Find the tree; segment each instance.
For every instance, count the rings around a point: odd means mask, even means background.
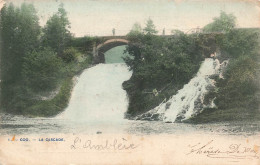
[[[249,30],[241,29],[234,29],[224,35],[223,37],[219,38],[218,42],[222,52],[227,54],[226,55],[230,58],[237,58],[241,56],[248,56],[257,57],[257,56],[259,52],[259,32],[252,29],[253,30],[247,29]]]
[[[70,26],[70,23],[67,16],[67,12],[65,10],[63,4],[60,4],[60,6],[57,13],[54,14],[47,22],[44,28],[43,27],[43,32],[44,34],[42,38],[43,44],[45,47],[49,47],[51,48],[60,55],[63,53],[67,44],[70,40],[71,39],[71,35],[69,30]]]
[[[179,35],[177,36],[181,35],[184,35],[185,33],[177,29],[173,29],[172,31],[171,29],[171,34],[174,35]]]
[[[157,31],[155,26],[152,20],[149,18],[146,23],[146,27],[143,29],[145,34],[152,35],[154,35],[158,33],[158,31]]]
[[[1,42],[2,50],[0,56],[1,54],[1,66],[0,64],[1,70],[1,77],[2,83],[0,84],[4,84],[7,81],[12,81],[13,76],[12,75],[13,69],[14,71],[14,65],[13,67],[10,60],[15,59],[15,53],[14,55],[15,50],[17,34],[18,24],[18,15],[17,17],[18,12],[17,11],[12,3],[8,4],[10,5],[5,4],[1,10],[1,22],[0,26],[1,30]]]
[[[8,79],[7,77],[13,79],[17,79],[20,75],[20,70],[22,63],[22,59],[26,53],[32,50],[38,46],[38,37],[40,33],[40,28],[35,8],[30,4],[23,3],[20,8],[16,8],[11,2],[9,5],[5,5],[1,11],[1,31],[3,52],[1,56],[3,66],[3,70],[1,69],[3,77],[3,81]]]
[[[203,29],[204,32],[228,32],[236,26],[236,19],[234,15],[232,14],[228,14],[222,11],[221,12],[219,17],[215,17],[213,22],[205,26]]]
[[[40,34],[39,20],[37,16],[35,8],[32,4],[22,3],[21,7],[16,7],[11,3],[9,4],[5,4],[1,11],[0,19],[1,21],[0,26],[1,36],[2,44],[1,42],[2,50],[0,55],[1,61],[1,106],[6,107],[13,104],[14,100],[21,95],[18,89],[23,86],[22,81],[22,76],[21,72],[24,59],[25,55],[35,49],[39,46],[38,42],[38,38]]]
[[[136,35],[142,33],[142,29],[140,24],[138,22],[134,23],[134,25],[132,27],[131,32],[130,30],[129,35]]]

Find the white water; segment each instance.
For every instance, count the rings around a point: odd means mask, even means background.
[[[130,78],[132,74],[132,72],[128,70],[127,66],[125,64],[118,63],[114,64],[99,64],[91,68],[85,70],[77,80],[78,81],[73,90],[70,102],[68,107],[60,117],[67,119],[71,121],[103,123],[106,122],[120,122],[124,120],[124,113],[126,112],[128,105],[127,94],[122,88],[122,83]]]
[[[196,76],[190,80],[191,81],[182,88],[184,89],[179,90],[177,94],[170,99],[171,105],[169,109],[165,113],[165,119],[163,120],[170,121],[175,121],[177,117],[177,115],[181,115],[184,114],[184,120],[189,118],[195,113],[196,113],[197,108],[195,104],[195,101],[199,101],[198,102],[203,104],[205,94],[206,94],[208,90],[207,89],[208,86],[214,86],[214,82],[213,80],[209,78],[209,76],[214,74],[218,74],[218,69],[220,68],[218,63],[212,59],[209,59],[209,58],[204,61],[199,70]]]
[[[208,77],[215,74],[219,75],[220,71],[223,67],[221,65],[218,60],[215,60],[211,58],[207,58],[202,64],[196,76],[190,80],[190,82],[184,86],[181,90],[179,90],[177,94],[173,96],[166,102],[161,104],[152,110],[147,112],[151,114],[159,114],[161,119],[162,120],[168,122],[173,122],[177,120],[182,121],[188,119],[194,115],[201,112],[205,107],[214,107],[213,101],[207,105],[204,102],[204,97],[207,92],[209,87],[214,87],[214,81]]]
[[[78,122],[110,123],[124,121],[124,114],[127,110],[128,105],[127,94],[122,88],[122,83],[130,78],[131,74],[126,65],[121,63],[119,64],[100,64],[88,69],[84,71],[78,79],[78,82],[72,92],[72,96],[68,107],[62,115],[61,115],[63,119],[67,119],[71,121]],[[166,102],[161,104],[152,110],[147,112],[151,114],[159,114],[161,120],[168,122],[181,121],[185,120],[201,112],[206,107],[214,107],[214,102],[212,101],[208,104],[204,104],[204,97],[207,92],[209,87],[214,87],[214,80],[208,77],[215,74],[219,75],[222,68],[221,65],[217,59],[207,58],[202,64],[196,76],[187,84]]]

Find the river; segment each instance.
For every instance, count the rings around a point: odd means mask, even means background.
[[[105,134],[125,134],[123,133],[139,135],[162,134],[205,134],[216,135],[214,134],[223,135],[242,135],[246,136],[255,135],[260,132],[259,122],[249,123],[240,122],[218,123],[204,124],[200,124],[172,123],[167,123],[160,121],[134,121],[124,120],[120,122],[100,122],[102,123],[94,122],[80,122],[70,121],[66,119],[50,118],[28,118],[20,116],[4,115],[2,113],[2,118],[0,124],[1,128],[0,135],[35,135],[33,134],[41,135],[63,133],[76,134],[80,133],[83,134],[87,134],[91,135],[100,133]]]

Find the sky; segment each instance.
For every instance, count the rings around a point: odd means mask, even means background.
[[[220,11],[223,11],[227,13],[231,13],[237,17],[237,27],[260,27],[260,0],[6,0],[6,2],[12,2],[16,5],[20,5],[23,1],[33,3],[37,10],[41,25],[44,26],[49,17],[56,12],[61,1],[64,5],[64,7],[68,13],[68,17],[71,23],[71,32],[77,37],[86,35],[95,36],[103,36],[112,35],[112,29],[116,28],[116,35],[124,35],[129,32],[135,22],[140,23],[144,27],[146,22],[150,17],[154,22],[155,25],[160,34],[165,27],[166,34],[170,34],[170,31],[174,29],[178,29],[186,32],[193,28],[202,27],[211,22],[213,18],[219,16]]]

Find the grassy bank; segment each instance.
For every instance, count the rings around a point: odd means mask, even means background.
[[[72,88],[73,86],[73,82],[71,78],[68,78],[61,83],[61,87],[59,92],[53,99],[47,100],[35,100],[33,104],[24,110],[23,113],[24,116],[35,117],[47,117],[56,115],[66,108],[68,104],[71,93]]]
[[[72,89],[75,85],[73,80],[74,76],[78,75],[85,69],[91,66],[92,60],[90,56],[89,56],[82,61],[78,63],[74,63],[69,65],[65,67],[66,72],[67,72],[66,76],[62,79],[58,85],[60,88],[59,87],[59,92],[53,97],[55,98],[44,100],[28,100],[28,101],[30,105],[22,111],[22,115],[26,116],[35,117],[47,117],[54,116],[58,114],[64,110],[68,105],[70,98]]]
[[[55,86],[52,90],[48,89],[42,90],[38,92],[30,92],[32,87],[25,86],[19,89],[26,92],[22,93],[22,98],[18,95],[15,99],[12,105],[8,104],[10,108],[1,107],[1,111],[4,112],[22,115],[30,117],[49,117],[54,116],[58,114],[64,110],[68,105],[70,99],[71,93],[72,87],[73,89],[74,83],[73,78],[81,73],[85,68],[91,67],[92,61],[92,55],[77,51],[76,60],[68,63],[63,63],[61,67],[61,73],[60,71],[61,76],[55,78],[56,80]],[[50,96],[52,92],[54,92],[54,96]],[[14,110],[11,110],[11,107],[15,107],[14,108]],[[16,110],[15,109],[19,109],[20,111]],[[54,91],[57,91],[56,94]]]

